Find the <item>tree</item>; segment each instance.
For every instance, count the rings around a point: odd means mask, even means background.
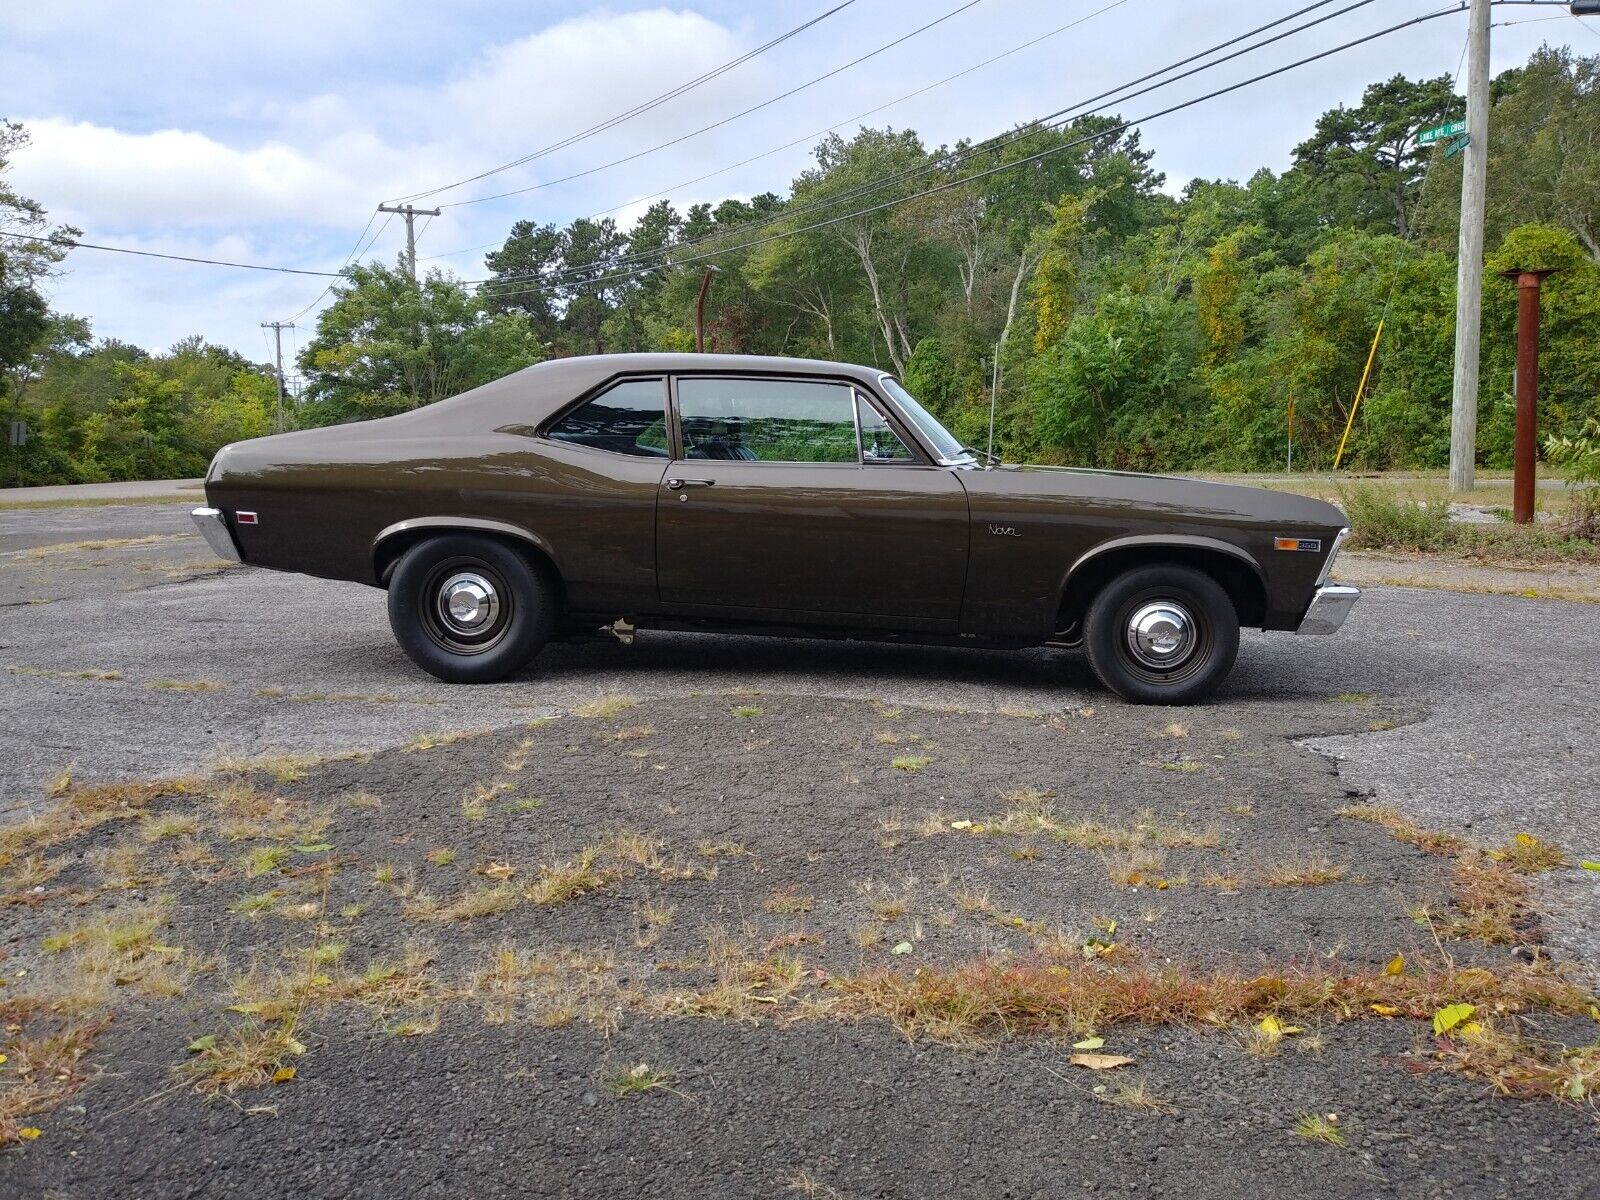
[[[346,271],[348,282],[334,288],[335,301],[319,314],[316,337],[300,352],[299,367],[307,378],[312,420],[317,423],[390,415],[453,395],[541,360],[541,347],[526,322],[513,314],[488,312],[462,285],[435,272],[415,283],[402,268],[356,265]]]
[[[1387,228],[1405,238],[1410,232],[1410,211],[1433,150],[1417,146],[1416,137],[1423,129],[1463,116],[1466,102],[1455,94],[1450,76],[1415,82],[1399,74],[1386,82],[1372,84],[1365,90],[1361,104],[1353,108],[1340,106],[1321,115],[1312,137],[1295,148],[1294,168],[1316,192],[1330,224],[1346,225],[1374,232]]]

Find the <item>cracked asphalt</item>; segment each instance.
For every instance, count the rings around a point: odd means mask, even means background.
[[[69,766],[78,779],[142,777],[203,771],[221,755],[378,749],[399,745],[426,731],[500,728],[610,692],[659,699],[744,686],[774,692],[992,710],[1011,707],[1048,711],[1118,702],[1097,687],[1079,654],[1054,651],[1006,652],[648,633],[633,647],[604,643],[553,646],[521,675],[505,684],[456,689],[425,676],[404,658],[390,636],[381,593],[370,589],[214,562],[179,504],[0,511],[0,812],[25,812],[39,802],[45,782]],[[1235,673],[1215,700],[1241,726],[1270,721],[1277,709],[1338,695],[1355,707],[1377,703],[1416,715],[1394,729],[1326,737],[1314,726],[1300,730],[1314,748],[1335,757],[1349,789],[1367,791],[1429,826],[1466,831],[1482,842],[1499,842],[1519,830],[1555,840],[1577,857],[1600,858],[1600,670],[1600,625],[1590,604],[1376,586],[1366,593],[1343,632],[1329,639],[1246,633]],[[1557,949],[1600,963],[1600,873],[1571,869],[1542,880]],[[77,672],[116,673],[115,679],[77,677]]]

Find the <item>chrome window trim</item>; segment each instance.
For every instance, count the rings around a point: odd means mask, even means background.
[[[964,451],[960,458],[950,458],[936,453],[927,440],[927,434],[917,422],[902,412],[902,418],[918,439],[923,450],[934,463],[942,467],[953,467],[976,466],[978,460],[972,455]],[[887,394],[887,390],[882,385],[891,380],[910,394],[893,374],[882,371],[877,378],[878,386]],[[955,441],[954,435],[946,428],[944,431]],[[892,395],[888,396],[888,403],[894,403]],[[940,429],[944,428],[940,422]]]

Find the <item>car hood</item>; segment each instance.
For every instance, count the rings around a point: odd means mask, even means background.
[[[993,469],[962,472],[962,479],[970,495],[1027,506],[1029,501],[1051,508],[1056,502],[1120,507],[1125,505],[1140,508],[1151,517],[1164,512],[1176,517],[1271,523],[1288,531],[1300,527],[1336,531],[1348,523],[1344,513],[1332,504],[1310,497],[1258,487],[1178,476],[1087,468],[1024,465],[1004,465]]]

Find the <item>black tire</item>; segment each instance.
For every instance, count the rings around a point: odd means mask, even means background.
[[[394,636],[410,659],[435,677],[450,683],[481,683],[502,680],[526,665],[549,641],[560,614],[559,593],[547,571],[504,542],[482,535],[462,533],[431,537],[408,549],[390,576],[387,607]],[[455,610],[447,601],[447,592],[457,595]]]
[[[1229,673],[1237,655],[1240,622],[1230,597],[1214,578],[1198,570],[1181,566],[1147,566],[1130,570],[1108,582],[1092,600],[1084,621],[1083,643],[1093,671],[1105,686],[1133,704],[1192,705],[1208,697]],[[1146,638],[1140,639],[1133,629],[1142,614]],[[1182,627],[1170,619],[1173,610],[1185,620]],[[1179,628],[1190,630],[1186,638]]]

